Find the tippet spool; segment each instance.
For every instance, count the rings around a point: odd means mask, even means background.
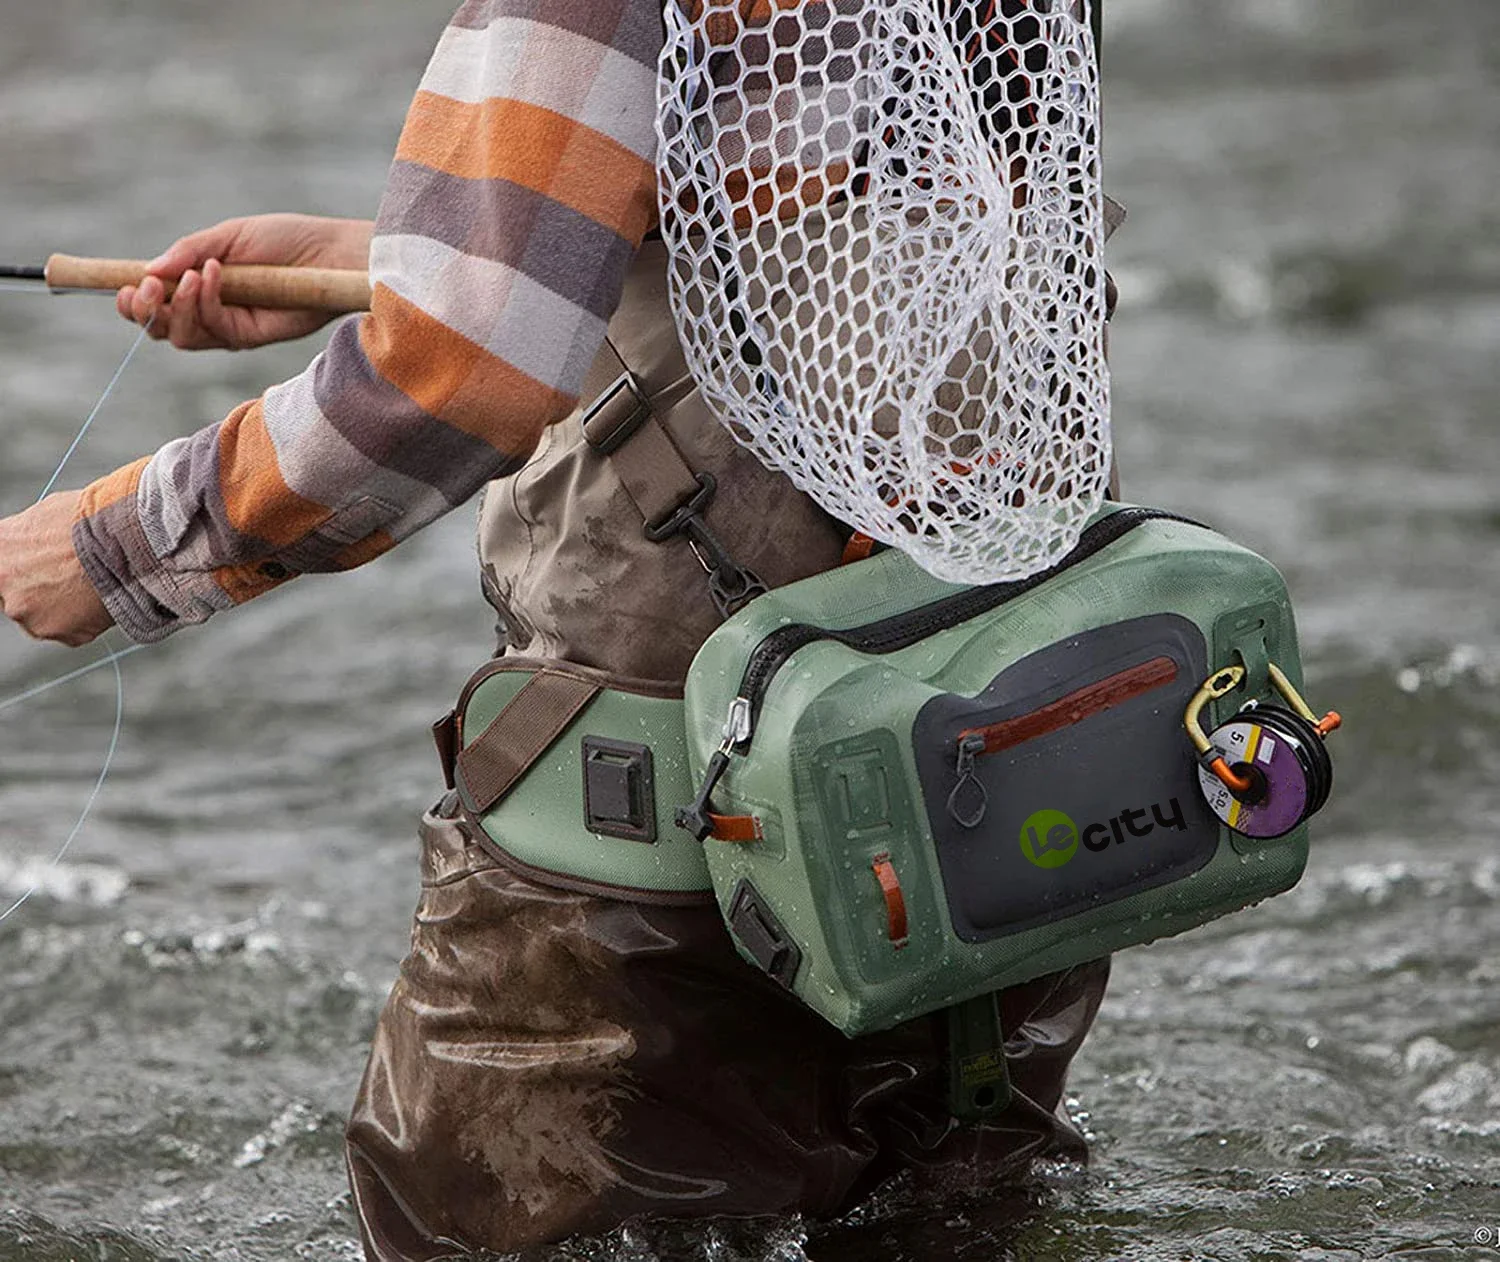
[[[1291,709],[1250,701],[1234,717],[1205,736],[1198,719],[1204,705],[1238,687],[1245,675],[1242,667],[1225,668],[1206,681],[1186,710],[1185,727],[1199,753],[1199,778],[1204,797],[1213,813],[1233,831],[1255,839],[1275,839],[1291,831],[1325,806],[1332,788],[1333,768],[1324,737],[1342,724],[1336,711],[1317,719],[1278,667],[1268,667],[1273,684]]]

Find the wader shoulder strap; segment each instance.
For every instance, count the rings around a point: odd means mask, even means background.
[[[456,786],[464,805],[476,814],[484,814],[506,795],[600,691],[600,684],[571,675],[543,670],[532,676],[476,739],[455,754]]]
[[[705,515],[717,491],[717,482],[710,473],[694,473],[659,418],[648,395],[610,342],[605,345],[619,362],[621,374],[582,415],[581,423],[585,440],[595,452],[608,458],[624,489],[641,516],[646,537],[658,544],[682,534],[708,576],[711,596],[722,617],[728,617],[768,588],[753,572],[737,563],[706,522]]]
[[[656,416],[643,389],[622,362],[621,374],[585,412],[581,422],[586,443],[600,455],[606,456],[648,529],[665,523],[679,507],[701,491],[700,482]]]

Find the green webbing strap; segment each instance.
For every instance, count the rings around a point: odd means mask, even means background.
[[[948,1009],[950,1110],[955,1118],[968,1123],[983,1122],[1007,1108],[1011,1098],[1011,1086],[1007,1070],[997,994],[989,993]]]

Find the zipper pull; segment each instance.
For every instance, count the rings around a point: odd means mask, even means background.
[[[713,832],[714,827],[710,810],[712,794],[728,767],[730,756],[726,748],[720,748],[712,757],[708,765],[703,783],[691,806],[678,806],[674,813],[674,821],[677,827],[687,832],[699,842],[705,841]]]
[[[751,700],[740,695],[732,701],[722,731],[723,742],[720,747],[721,752],[727,754],[735,752],[736,747],[748,742],[752,734],[752,709]]]
[[[962,828],[971,829],[977,827],[983,820],[987,810],[987,792],[974,771],[975,758],[985,751],[985,738],[981,733],[974,732],[961,735],[958,741],[956,768],[957,783],[947,799],[947,811]]]
[[[693,803],[689,806],[678,806],[674,813],[674,823],[701,843],[713,833],[714,825],[711,816],[711,796],[725,773],[736,748],[749,740],[752,733],[752,707],[749,698],[737,697],[731,703],[722,732],[722,742],[707,766],[703,782]]]

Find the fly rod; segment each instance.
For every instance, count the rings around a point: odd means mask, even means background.
[[[369,309],[371,294],[367,273],[356,270],[231,264],[223,266],[221,296],[225,304],[275,309],[307,309],[349,314]],[[29,281],[45,284],[55,293],[83,291],[113,292],[127,285],[138,285],[148,274],[148,262],[141,260],[86,258],[54,253],[43,267],[0,266],[0,280]],[[169,300],[175,290],[176,281],[163,281]]]

